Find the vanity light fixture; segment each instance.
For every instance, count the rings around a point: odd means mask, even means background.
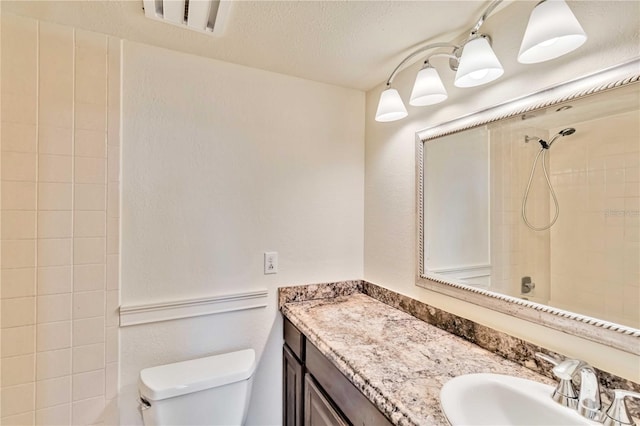
[[[459,45],[440,42],[428,44],[416,50],[403,59],[390,74],[386,84],[387,88],[381,94],[375,118],[379,122],[395,121],[406,117],[408,113],[397,90],[391,87],[393,80],[399,71],[414,58],[429,50],[447,48],[449,52],[435,52],[428,56],[417,75],[411,94],[409,103],[413,106],[424,106],[437,104],[447,99],[448,94],[438,72],[429,61],[436,56],[444,56],[449,58],[449,68],[456,72],[454,83],[456,87],[465,88],[478,86],[492,82],[503,75],[504,70],[491,45],[491,37],[478,31],[488,17],[503,0],[493,0],[471,30],[466,40]],[[517,59],[522,63],[534,63],[552,59],[573,51],[586,41],[586,34],[564,0],[542,0],[532,11],[519,54]]]
[[[422,69],[417,74],[415,83],[410,98],[410,104],[414,106],[423,106],[436,104],[448,99],[448,94],[436,69],[426,62]]]
[[[531,13],[518,56],[518,61],[524,64],[539,63],[559,57],[580,47],[587,39],[586,34],[575,16],[564,0],[544,0],[537,4]]]
[[[454,86],[463,88],[479,86],[495,80],[501,76],[504,72],[503,68],[491,47],[488,36],[482,35],[478,35],[466,41],[463,48],[455,78]]]
[[[376,120],[380,122],[386,122],[395,121],[406,117],[408,113],[397,90],[392,88],[389,88],[382,93],[376,114]]]

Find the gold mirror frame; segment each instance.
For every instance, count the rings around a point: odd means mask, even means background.
[[[416,285],[421,287],[554,329],[613,347],[640,356],[640,330],[630,327],[529,301],[491,291],[473,287],[447,279],[436,274],[425,273],[424,266],[424,144],[434,139],[498,121],[600,93],[624,86],[640,83],[640,58],[632,61],[513,100],[421,131],[416,132],[416,166],[417,252],[417,270]]]

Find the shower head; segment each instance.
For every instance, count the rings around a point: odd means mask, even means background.
[[[577,131],[576,130],[575,128],[566,128],[561,130],[555,135],[553,137],[548,144],[549,148],[554,142],[554,141],[560,137],[568,136],[573,134]]]

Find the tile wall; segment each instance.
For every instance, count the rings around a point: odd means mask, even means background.
[[[551,157],[552,180],[561,204],[561,213],[558,221],[551,231],[553,254],[551,258],[551,282],[563,282],[562,286],[552,286],[551,300],[556,306],[565,307],[597,317],[640,328],[640,119],[636,110],[598,119],[572,124],[577,130],[575,134],[558,140]]]
[[[492,288],[498,291],[518,297],[526,297],[532,301],[546,303],[549,296],[549,250],[550,240],[548,232],[532,232],[524,223],[521,216],[521,205],[533,162],[540,147],[536,142],[525,143],[524,135],[535,136],[546,139],[548,131],[533,127],[523,129],[506,126],[498,126],[490,131],[491,169],[491,244]],[[550,199],[539,160],[527,203],[527,219],[535,226],[542,226],[549,222]],[[523,296],[520,291],[520,283],[523,276],[529,276],[535,284],[535,290]]]
[[[534,159],[540,147],[534,142],[524,143],[523,134],[533,135],[546,139],[561,129],[516,128],[502,127],[491,130],[491,228],[492,288],[519,297],[627,325],[640,328],[640,126],[637,111],[572,124],[577,130],[575,134],[558,140],[548,153],[550,175],[560,206],[558,222],[549,231],[535,232],[528,229],[521,218],[521,203]],[[554,209],[544,178],[539,160],[529,198],[527,219],[536,226],[548,224],[553,216]],[[520,279],[530,275],[537,288],[529,295],[520,294]]]
[[[118,373],[119,229],[119,189],[120,41],[105,36],[3,13],[1,29],[1,187],[1,281],[0,350],[1,424],[64,424],[87,425],[113,422]]]

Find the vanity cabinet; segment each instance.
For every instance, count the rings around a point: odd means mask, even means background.
[[[305,336],[285,317],[284,322],[283,372],[283,426],[335,426],[346,425],[369,426],[391,426],[390,421],[344,376],[315,346],[307,341]]]
[[[304,399],[304,424],[316,426],[348,426],[346,420],[333,408],[332,403],[328,400],[315,382],[313,378],[310,374],[306,374],[304,384],[305,384]]]
[[[304,394],[303,396],[304,383],[303,368],[301,363],[293,354],[289,348],[285,345],[283,349],[283,426],[301,426],[303,423],[303,410]]]

